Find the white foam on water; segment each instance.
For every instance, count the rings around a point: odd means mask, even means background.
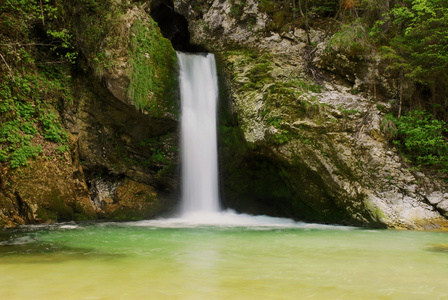
[[[153,227],[160,228],[192,228],[208,226],[209,227],[243,227],[255,229],[296,228],[307,229],[324,229],[347,230],[352,230],[356,228],[352,227],[332,225],[328,225],[312,223],[297,222],[291,219],[285,218],[272,217],[263,215],[257,215],[239,214],[232,210],[226,210],[217,213],[203,212],[192,212],[187,214],[183,214],[179,217],[169,218],[163,218],[152,220],[148,220],[123,223],[129,226]]]

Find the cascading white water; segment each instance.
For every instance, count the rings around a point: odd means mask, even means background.
[[[179,76],[181,99],[181,141],[182,163],[182,192],[180,218],[175,218],[144,221],[137,223],[141,226],[177,227],[202,225],[223,226],[303,226],[289,219],[276,218],[264,216],[252,216],[244,214],[238,214],[229,209],[222,211],[219,204],[218,179],[217,132],[216,126],[217,124],[216,113],[218,94],[217,77],[215,59],[213,54],[190,54],[177,52],[180,72]]]
[[[182,187],[181,212],[183,216],[194,213],[216,213],[220,211],[218,191],[218,173],[216,115],[216,110],[218,95],[217,76],[214,54],[190,54],[177,52],[180,69],[179,75],[181,99],[181,140],[182,162]]]

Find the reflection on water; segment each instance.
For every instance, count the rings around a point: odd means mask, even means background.
[[[448,277],[447,233],[441,233],[374,230],[292,223],[280,225],[284,221],[272,219],[270,225],[243,224],[241,220],[232,227],[229,222],[225,225],[198,224],[171,219],[156,222],[112,223],[92,225],[55,225],[51,227],[27,227],[17,231],[3,232],[0,238],[0,299],[195,299],[448,299],[446,284]]]
[[[448,244],[432,244],[428,246],[427,249],[429,251],[437,252],[446,253],[448,254]]]
[[[110,260],[124,257],[126,254],[110,253],[97,253],[93,247],[82,247],[70,246],[62,242],[49,242],[43,241],[36,235],[41,235],[49,229],[45,227],[40,227],[44,232],[35,233],[36,228],[29,227],[27,231],[23,232],[17,231],[8,235],[3,232],[3,238],[0,242],[0,259],[1,263],[10,264],[24,263],[25,264],[42,264],[63,263],[70,260],[84,260],[95,259]],[[58,229],[67,229],[66,225],[60,225]]]

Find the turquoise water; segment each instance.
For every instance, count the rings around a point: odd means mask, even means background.
[[[354,228],[300,224],[231,226],[227,225],[216,225],[178,224],[174,222],[137,222],[127,223],[87,224],[83,225],[61,224],[44,227],[25,227],[20,230],[3,233],[0,240],[0,299],[246,299],[448,299],[448,234],[443,232],[421,232],[382,230],[365,230]]]

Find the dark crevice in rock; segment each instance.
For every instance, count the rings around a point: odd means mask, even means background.
[[[438,212],[439,214],[443,216],[448,217],[448,213],[443,209],[442,209],[438,206],[439,204],[439,202],[435,203],[431,203],[431,201],[429,201],[428,196],[427,198],[424,194],[418,193],[417,193],[420,197],[421,200],[422,198],[422,202],[433,208],[433,210]]]
[[[190,44],[190,34],[188,30],[188,23],[185,17],[175,12],[173,2],[170,0],[161,0],[152,2],[150,15],[158,24],[164,37],[170,40],[175,50],[186,52],[206,52],[206,50],[201,46]]]
[[[27,204],[22,198],[18,192],[15,192],[15,196],[17,203],[18,209],[18,213],[25,221],[28,224],[32,223],[33,219],[31,215],[29,206]]]

